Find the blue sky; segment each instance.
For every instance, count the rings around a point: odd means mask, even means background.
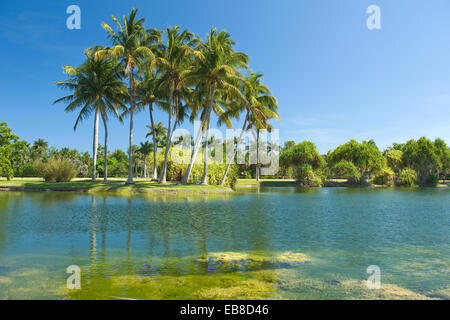
[[[146,26],[163,29],[167,25],[179,25],[204,37],[212,26],[229,31],[236,42],[236,49],[249,55],[252,70],[264,73],[264,81],[278,99],[282,123],[274,122],[274,127],[279,128],[281,141],[292,140],[298,141],[309,140],[315,142],[322,153],[352,139],[362,140],[373,138],[382,149],[394,142],[403,142],[410,138],[425,136],[432,138],[440,137],[450,143],[450,2],[446,0],[383,1],[379,0],[324,0],[314,1],[272,0],[182,1],[178,0],[156,1],[76,1],[43,1],[2,0],[0,4],[0,30],[2,73],[0,80],[0,121],[6,121],[22,139],[30,141],[42,138],[57,147],[69,146],[84,151],[91,151],[93,121],[87,120],[74,133],[73,126],[76,115],[63,113],[64,105],[52,105],[53,101],[67,93],[55,87],[53,83],[66,79],[61,69],[64,64],[76,66],[82,62],[84,49],[95,44],[109,44],[100,22],[112,23],[111,14],[118,16],[129,13],[132,7],[139,8],[139,16],[146,18]],[[126,150],[128,129],[113,120],[110,124],[110,149],[121,148]],[[381,8],[382,30],[368,30],[366,26],[366,10],[369,5],[377,5]],[[67,30],[66,25],[66,9],[71,3],[81,7],[81,30]],[[135,143],[144,141],[149,114],[143,112],[136,117]],[[167,114],[156,112],[155,121],[167,122]]]

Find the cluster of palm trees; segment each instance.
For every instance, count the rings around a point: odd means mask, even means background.
[[[96,164],[98,140],[98,124],[101,116],[105,131],[105,182],[107,178],[107,124],[110,116],[114,116],[122,122],[125,116],[129,117],[129,171],[127,184],[133,184],[133,136],[134,114],[148,108],[150,122],[148,136],[153,136],[153,144],[141,145],[146,154],[153,147],[153,162],[152,179],[158,180],[162,184],[166,184],[167,164],[174,132],[187,119],[192,122],[199,118],[201,122],[201,128],[195,138],[190,163],[181,182],[188,183],[196,158],[204,138],[204,166],[202,184],[207,185],[208,159],[207,155],[211,117],[215,113],[219,123],[231,127],[231,118],[238,119],[241,113],[245,113],[243,131],[256,129],[257,135],[261,129],[270,129],[269,119],[279,119],[277,102],[266,86],[261,83],[262,75],[254,73],[248,70],[249,58],[246,54],[234,51],[234,42],[226,31],[218,31],[212,28],[205,41],[187,30],[181,30],[179,26],[167,27],[164,32],[156,29],[145,29],[144,25],[145,20],[136,18],[137,10],[133,9],[129,15],[123,17],[123,23],[113,16],[116,27],[116,31],[106,23],[102,24],[112,43],[112,47],[94,46],[85,50],[86,60],[79,68],[64,66],[69,78],[63,82],[56,82],[57,86],[71,90],[71,94],[56,101],[68,103],[66,112],[80,110],[74,128],[81,122],[94,113],[93,169],[92,180],[96,179]],[[158,178],[156,158],[158,139],[162,135],[166,135],[164,161]],[[161,123],[155,124],[153,113],[155,106],[168,113],[167,130]],[[233,159],[228,159],[228,167],[221,183],[225,183],[226,175]],[[242,133],[238,141],[242,141]]]

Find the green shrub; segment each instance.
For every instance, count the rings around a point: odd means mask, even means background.
[[[416,183],[418,178],[416,171],[410,168],[403,169],[397,181],[397,184],[400,186],[404,186],[411,187],[415,186]]]
[[[213,185],[220,185],[227,166],[226,164],[219,164],[211,161],[208,165],[208,173],[207,171],[208,179],[208,184]],[[167,180],[172,181],[180,181],[184,176],[187,169],[188,164],[175,164],[169,159],[167,169]],[[225,183],[226,185],[230,186],[235,184],[238,178],[238,167],[233,163],[230,167]],[[203,176],[203,163],[201,164],[195,163],[190,176],[189,183],[194,183],[194,177],[199,177],[201,180]]]
[[[25,177],[38,177],[39,175],[35,167],[35,165],[31,162],[24,164],[24,166],[22,172],[22,176]]]
[[[301,186],[306,187],[319,187],[323,186],[323,180],[320,174],[319,174],[314,171],[312,166],[308,164],[304,164],[299,166],[298,165],[297,171],[295,176],[297,181]]]
[[[8,181],[9,180],[10,180],[14,177],[14,172],[12,164],[10,160],[10,154],[11,156],[10,148],[7,147],[9,146],[0,146],[0,176],[6,177]]]
[[[427,186],[431,186],[434,187],[438,185],[439,181],[439,175],[432,173],[427,177],[426,184]]]
[[[220,185],[227,166],[226,162],[221,164],[215,162],[211,159],[208,159],[208,169],[207,176],[208,184],[213,185]],[[188,164],[175,164],[171,158],[171,152],[169,155],[167,166],[167,172],[166,177],[168,181],[181,181],[184,176],[188,166]],[[203,159],[202,154],[199,153],[196,161],[192,169],[189,181],[189,183],[194,183],[194,177],[199,177],[200,181],[203,176]],[[229,169],[225,183],[225,185],[230,186],[234,185],[238,178],[238,165],[232,164]],[[161,173],[164,156],[157,156],[158,175]],[[159,154],[163,155],[164,147]]]
[[[373,179],[373,183],[378,185],[382,185],[391,186],[394,184],[394,180],[395,176],[394,171],[389,168],[383,168],[377,173]]]
[[[360,173],[354,164],[346,160],[342,160],[336,164],[331,170],[333,174],[337,177],[340,177],[349,179],[355,182],[359,181],[361,179],[361,175]]]
[[[77,168],[75,164],[67,160],[53,159],[48,160],[50,161],[44,162],[38,162],[35,167],[40,176],[44,178],[45,181],[50,182],[70,182],[77,174]]]

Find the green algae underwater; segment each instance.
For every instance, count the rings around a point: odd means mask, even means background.
[[[159,196],[130,198],[66,193],[0,193],[0,299],[113,299],[124,300],[147,299],[224,299],[228,300],[293,299],[450,299],[449,261],[450,253],[448,240],[450,193],[444,189],[408,190],[329,189],[306,192],[293,188],[288,190],[230,195],[209,195],[182,197]],[[81,268],[81,290],[67,289],[67,266],[76,265]],[[366,271],[369,265],[379,265],[382,285],[380,290],[370,290],[365,283],[369,276]]]

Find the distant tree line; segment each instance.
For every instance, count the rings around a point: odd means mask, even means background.
[[[410,140],[403,144],[395,143],[385,151],[380,151],[376,144],[373,140],[359,142],[353,139],[322,156],[318,151],[316,147],[312,142],[307,141],[297,144],[292,141],[286,142],[280,154],[280,169],[279,176],[295,178],[301,186],[322,186],[327,179],[347,179],[350,184],[361,185],[375,184],[390,186],[394,185],[407,186],[436,186],[440,179],[447,179],[450,173],[450,149],[442,139],[437,139],[433,142],[423,137],[417,140]]]

